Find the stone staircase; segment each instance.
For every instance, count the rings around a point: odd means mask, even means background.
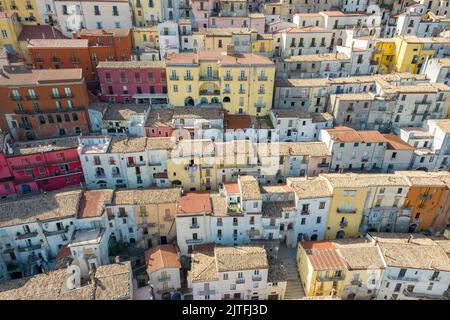
[[[285,295],[284,300],[298,300],[306,296],[305,295],[302,284],[301,284],[297,269],[296,262],[296,249],[287,248],[284,246],[280,246],[279,254],[278,257],[282,260],[287,272],[287,286]]]

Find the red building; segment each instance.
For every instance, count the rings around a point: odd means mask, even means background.
[[[130,30],[126,29],[109,29],[105,30],[83,30],[80,40],[74,32],[73,39],[38,39],[30,40],[28,47],[29,54],[31,58],[33,66],[38,69],[54,69],[81,68],[86,82],[90,88],[96,87],[97,79],[97,74],[96,67],[99,61],[110,61],[129,60],[131,55],[132,47],[132,42]]]
[[[64,138],[60,138],[30,141],[26,142],[6,143],[3,152],[8,166],[14,179],[14,185],[15,191],[19,194],[23,194],[41,191],[50,191],[59,189],[73,185],[79,185],[83,180],[82,166],[77,152],[78,142],[78,137],[68,137]]]

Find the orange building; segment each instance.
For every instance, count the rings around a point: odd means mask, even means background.
[[[403,175],[408,179],[410,187],[405,200],[404,207],[411,207],[410,232],[431,230],[434,231],[443,231],[447,225],[450,215],[449,211],[450,207],[448,203],[449,199],[450,176],[449,172],[435,172],[413,171],[397,171],[396,173]]]
[[[29,140],[70,135],[89,132],[89,116],[88,112],[89,94],[82,73],[81,69],[42,70],[29,68],[22,66],[15,66],[9,65],[3,67],[3,71],[0,75],[0,100],[2,104],[0,111],[0,126],[2,130],[9,130],[16,140]]]
[[[96,66],[101,61],[110,61],[129,60],[132,48],[132,42],[129,30],[121,30],[113,31],[109,30],[84,30],[81,34],[81,39],[78,39],[76,33],[74,33],[72,39],[38,39],[30,40],[28,47],[29,55],[31,58],[33,66],[38,69],[57,69],[82,68],[85,80],[89,87],[95,87],[97,82],[97,77]]]
[[[132,41],[132,37],[130,29],[83,29],[80,33],[80,39],[85,39],[89,40],[89,46],[92,48],[97,46],[112,46],[114,50],[114,57],[116,61],[123,60],[129,60],[132,53],[132,49],[133,45]]]

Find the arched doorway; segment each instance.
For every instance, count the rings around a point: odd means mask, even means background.
[[[202,97],[200,101],[201,104],[208,104],[208,99],[206,97]]]
[[[419,167],[421,168],[417,168],[416,171],[423,171],[428,172],[428,169],[424,167]]]
[[[312,236],[311,234],[311,239],[309,240],[313,241],[317,241],[318,237],[317,234],[313,234]]]
[[[214,96],[211,100],[211,104],[212,103],[216,104],[219,103],[219,98],[215,97]]]
[[[193,98],[189,96],[189,97],[186,98],[184,103],[186,107],[187,106],[194,106],[194,102]]]
[[[226,103],[232,101],[229,99],[231,98],[227,96],[223,98],[223,102]]]
[[[182,184],[181,181],[177,180],[176,180],[172,182],[172,186],[174,187],[183,185]]]
[[[336,233],[336,237],[337,239],[341,239],[344,238],[345,234],[346,233],[342,230],[341,230]]]

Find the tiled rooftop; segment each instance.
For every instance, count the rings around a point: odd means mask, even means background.
[[[166,244],[164,245],[160,245],[152,249],[145,252],[145,258],[147,265],[147,272],[152,273],[164,269],[174,268],[181,269],[181,263],[179,257],[177,248],[171,244]]]
[[[251,176],[239,176],[239,179],[238,177],[241,192],[242,196],[242,200],[246,201],[249,200],[261,200],[261,194],[259,188],[259,184],[255,177]]]
[[[181,195],[181,189],[177,188],[167,188],[163,189],[146,189],[124,190],[119,190],[115,191],[114,197],[112,203],[115,205],[145,205],[152,204],[171,203],[175,204],[180,199]]]

